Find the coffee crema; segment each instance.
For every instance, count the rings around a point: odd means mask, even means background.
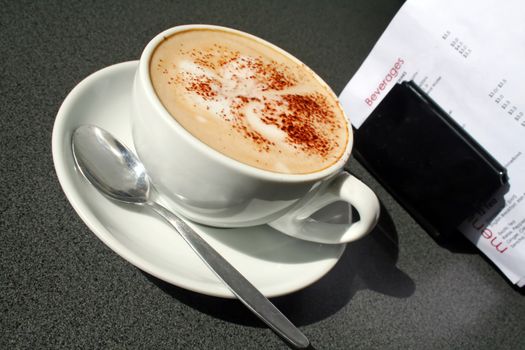
[[[301,174],[317,172],[337,162],[343,155],[349,136],[347,120],[332,91],[306,66],[293,60],[261,42],[243,35],[215,29],[190,29],[165,38],[155,49],[150,62],[150,75],[153,87],[161,102],[174,119],[195,137],[224,155],[246,164],[269,171],[284,173]]]

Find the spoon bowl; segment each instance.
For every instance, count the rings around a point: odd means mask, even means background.
[[[95,126],[87,125],[77,128],[74,132],[72,138],[72,150],[77,167],[90,182],[107,196],[120,201],[139,204],[148,202],[150,197],[151,185],[144,166],[136,156],[125,146],[106,131]]]

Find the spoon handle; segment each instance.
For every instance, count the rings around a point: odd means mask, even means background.
[[[231,291],[244,304],[257,316],[279,335],[288,341],[297,348],[305,348],[309,346],[309,341],[305,335],[296,327],[263,295],[239,272],[203,239],[188,225],[180,218],[172,212],[155,202],[149,202],[150,207],[159,214],[175,228],[202,260]]]

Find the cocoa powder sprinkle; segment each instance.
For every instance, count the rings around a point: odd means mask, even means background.
[[[341,128],[333,111],[333,107],[322,93],[307,93],[303,94],[283,93],[286,89],[296,86],[298,82],[298,78],[294,76],[286,66],[274,61],[267,62],[260,57],[250,57],[242,56],[236,51],[229,51],[217,44],[207,50],[193,50],[185,52],[194,62],[202,67],[213,69],[220,67],[227,69],[231,72],[230,78],[240,85],[245,78],[254,82],[259,90],[259,97],[250,96],[248,93],[231,96],[218,96],[222,87],[221,80],[212,78],[208,75],[189,72],[179,72],[176,81],[183,84],[186,91],[196,94],[207,101],[219,101],[220,98],[229,102],[229,111],[221,110],[218,114],[226,121],[230,121],[234,130],[257,145],[259,151],[269,152],[272,147],[276,147],[275,142],[254,130],[246,119],[246,113],[250,112],[258,115],[263,123],[277,127],[286,135],[286,142],[305,153],[326,157],[337,144],[329,135],[329,131]]]

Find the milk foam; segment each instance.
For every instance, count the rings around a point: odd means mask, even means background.
[[[332,164],[342,155],[348,139],[347,122],[331,91],[319,82],[310,70],[270,48],[255,41],[233,34],[216,31],[193,30],[169,38],[159,45],[151,61],[151,76],[154,87],[161,101],[179,123],[198,138],[220,152],[242,162],[271,171],[301,173],[316,171]]]
[[[188,91],[187,96],[193,103],[210,112],[213,116],[223,119],[228,122],[232,122],[229,119],[239,113],[244,114],[247,122],[252,129],[273,142],[278,143],[280,147],[289,147],[285,142],[286,134],[274,125],[269,125],[263,122],[261,118],[263,114],[264,105],[259,101],[271,99],[275,103],[282,100],[277,94],[263,90],[268,86],[251,78],[257,73],[254,69],[242,66],[242,60],[252,60],[246,56],[241,57],[223,66],[216,72],[189,60],[181,60],[179,67],[179,74],[183,75],[191,81],[197,80],[203,75],[212,79],[215,83],[210,84],[211,90],[215,93],[213,99],[207,99],[201,96],[197,92]],[[255,99],[248,102],[239,110],[235,112],[232,111],[232,104],[238,96]]]

